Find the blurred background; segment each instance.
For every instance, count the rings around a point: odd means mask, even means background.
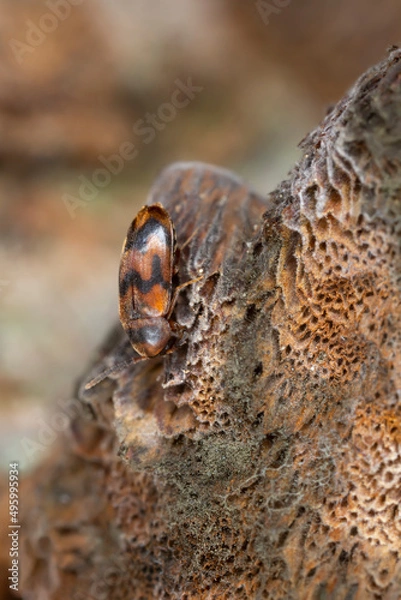
[[[60,400],[70,398],[74,383],[117,316],[117,272],[122,241],[135,212],[145,202],[150,185],[162,167],[176,160],[199,160],[229,167],[250,181],[259,192],[266,194],[283,178],[299,156],[297,144],[365,69],[383,58],[388,47],[400,41],[401,7],[399,0],[234,0],[153,0],[0,0],[0,432],[2,464],[19,459],[27,469],[40,459],[52,443],[52,416]]]

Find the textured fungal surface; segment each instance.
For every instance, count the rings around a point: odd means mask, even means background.
[[[395,48],[381,64],[367,72],[302,145],[303,157],[283,183],[264,200],[231,173],[203,164],[175,164],[159,176],[147,200],[164,204],[174,222],[180,251],[179,280],[198,279],[180,292],[173,316],[185,333],[171,354],[135,363],[133,351],[121,327],[117,325],[78,388],[82,408],[72,420],[69,437],[39,473],[48,484],[37,486],[25,513],[26,550],[25,598],[198,599],[285,599],[398,600],[401,596],[401,401],[401,252],[401,52]]]

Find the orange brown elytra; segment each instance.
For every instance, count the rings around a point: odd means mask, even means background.
[[[173,350],[175,342],[181,338],[182,328],[171,317],[179,293],[183,288],[204,278],[203,275],[177,286],[179,251],[177,247],[174,225],[166,209],[159,202],[143,207],[132,222],[123,245],[119,271],[119,310],[120,322],[136,354],[130,360],[121,362],[98,373],[85,383],[84,390],[90,390],[107,377],[136,362],[168,353]],[[191,235],[182,248],[192,239]]]
[[[123,247],[119,275],[119,308],[120,320],[134,350],[143,358],[151,358],[169,351],[179,335],[179,329],[176,323],[170,318],[176,301],[178,291],[193,281],[187,282],[180,286],[174,284],[177,267],[178,250],[176,246],[176,238],[173,223],[166,209],[160,203],[142,207],[133,221],[128,231]]]

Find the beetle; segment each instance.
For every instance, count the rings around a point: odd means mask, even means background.
[[[136,353],[135,357],[100,372],[85,383],[84,390],[89,390],[105,379],[109,375],[135,362],[172,352],[175,342],[182,337],[182,329],[171,317],[180,291],[185,287],[204,278],[203,274],[177,286],[179,252],[174,225],[168,211],[159,203],[143,206],[130,226],[123,244],[119,270],[119,313],[121,325],[126,333],[132,346]],[[180,248],[183,249],[193,237],[195,231]],[[204,269],[198,269],[201,274]]]
[[[119,310],[120,320],[134,350],[143,358],[151,358],[168,352],[181,335],[179,326],[171,317],[180,289],[197,280],[192,280],[176,286],[179,251],[177,247],[175,229],[168,212],[160,203],[143,206],[132,222],[123,245],[119,274]]]

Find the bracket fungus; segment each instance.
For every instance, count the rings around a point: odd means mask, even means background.
[[[72,420],[68,436],[26,484],[32,491],[25,507],[25,553],[24,598],[193,599],[301,599],[394,600],[401,597],[401,296],[401,51],[394,47],[383,62],[366,73],[302,144],[303,156],[285,181],[264,199],[229,172],[199,163],[173,165],[160,175],[149,195],[148,204],[160,202],[171,215],[182,250],[179,267],[181,280],[200,279],[180,292],[174,311],[174,319],[185,331],[184,340],[168,355],[135,362],[133,350],[119,323],[78,387],[81,410]]]

